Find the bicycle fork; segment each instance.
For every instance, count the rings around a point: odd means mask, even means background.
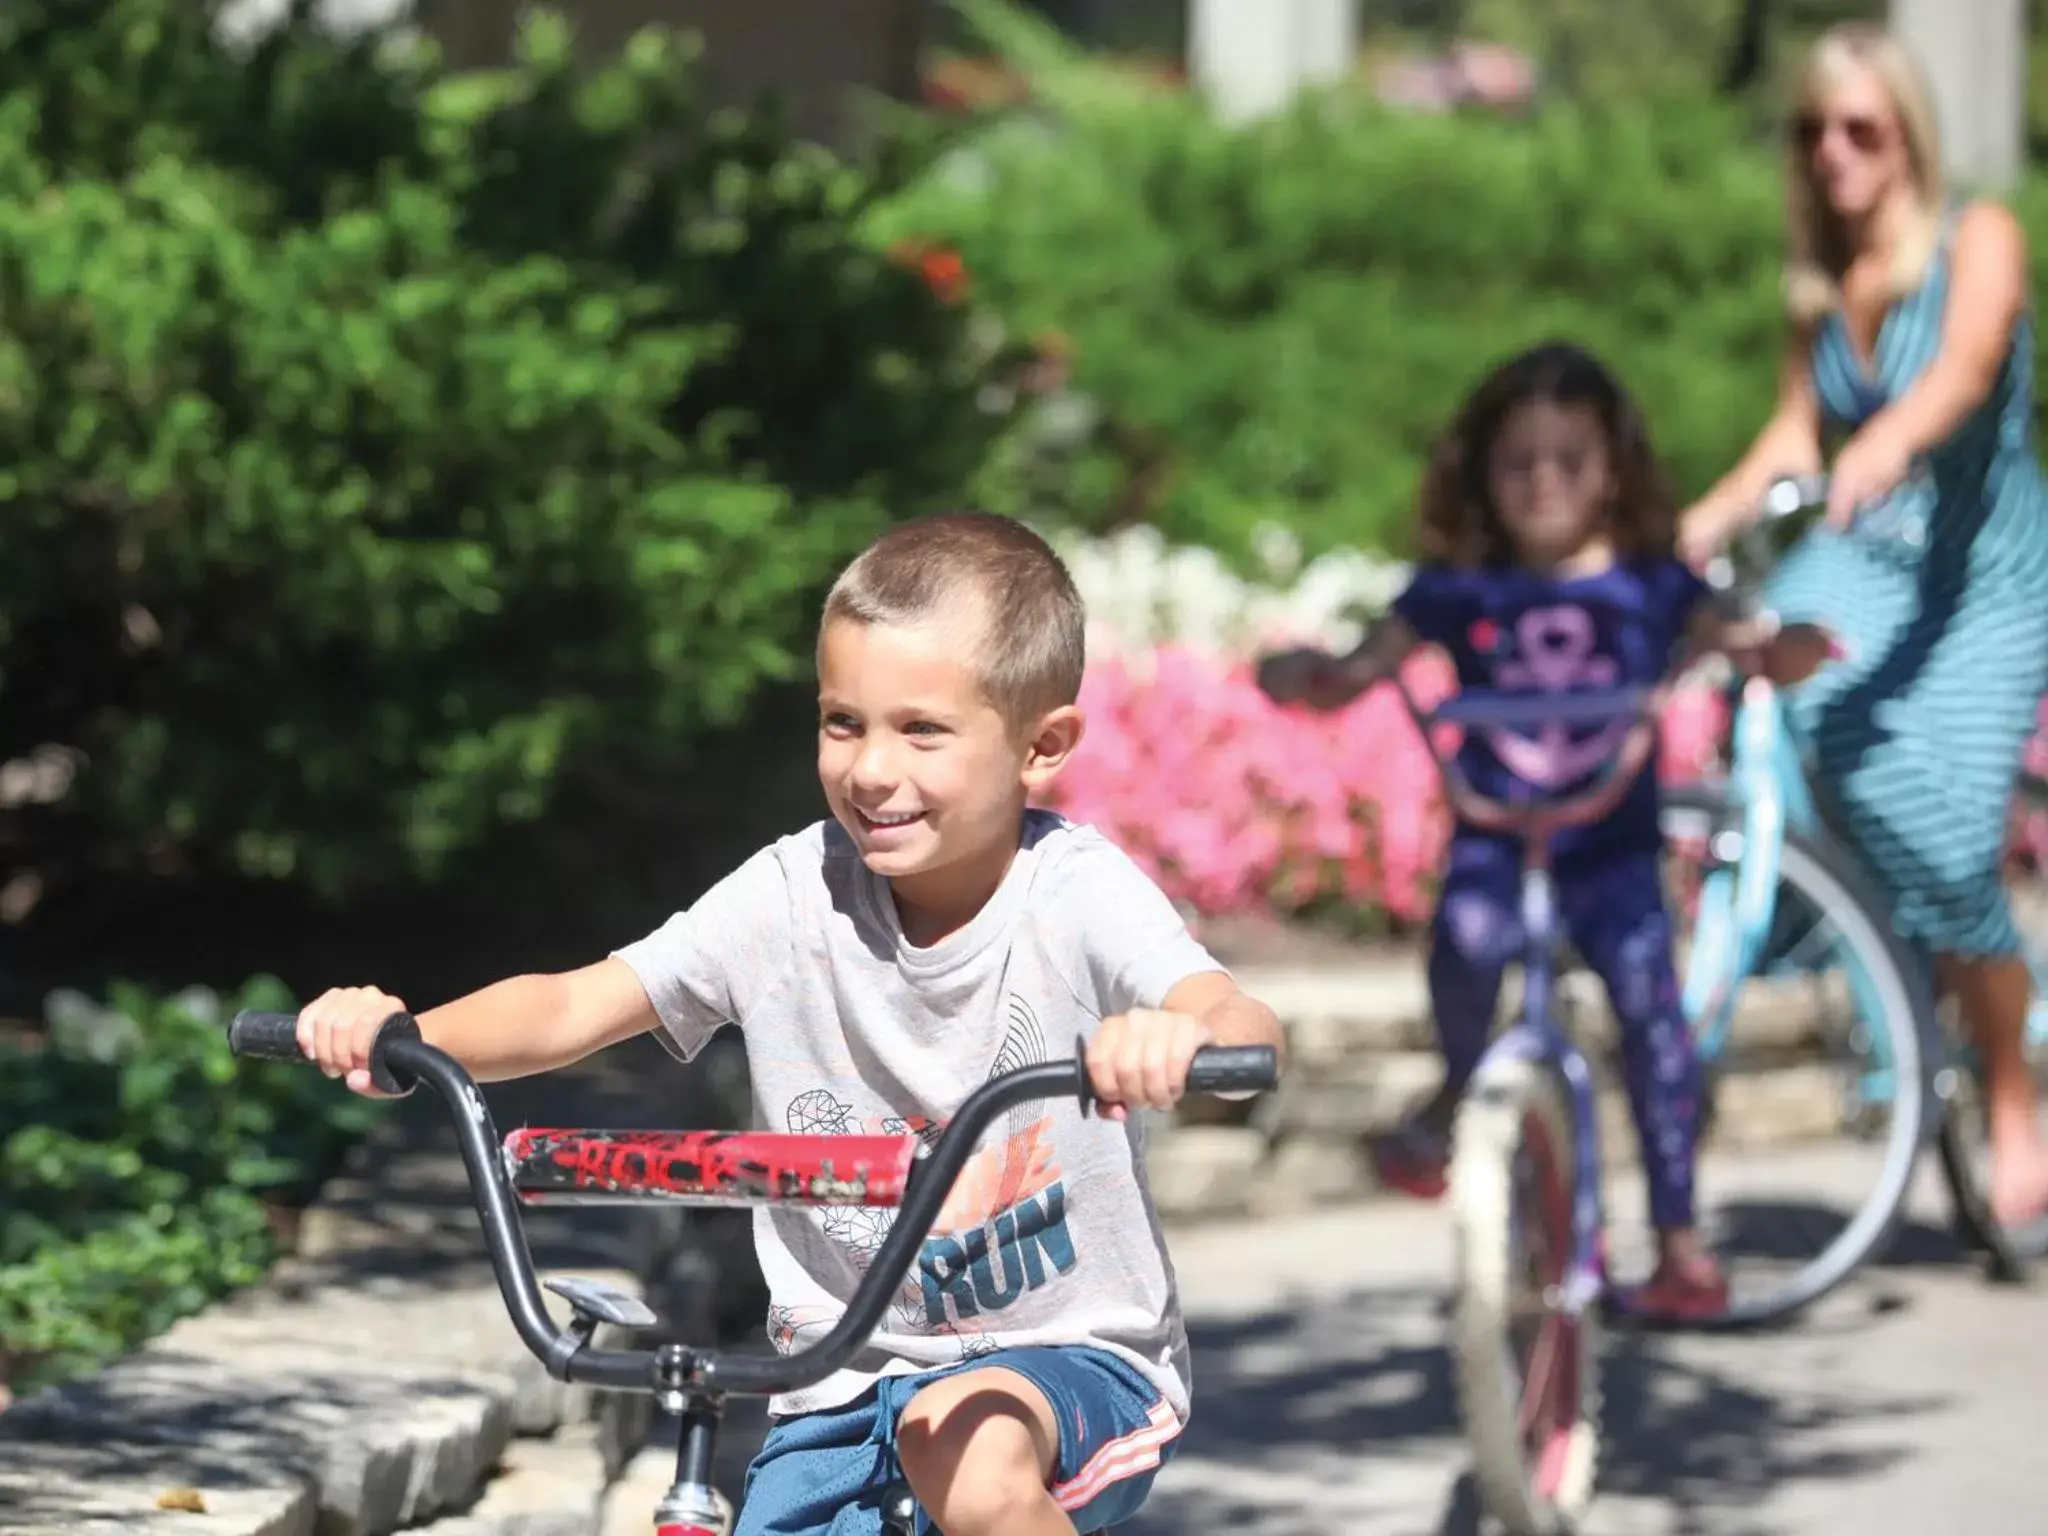
[[[732,1536],[735,1515],[731,1503],[712,1482],[716,1441],[723,1414],[723,1397],[688,1386],[680,1378],[665,1382],[656,1398],[661,1409],[680,1418],[676,1474],[671,1486],[657,1506],[654,1518],[655,1536]],[[882,1511],[884,1531],[890,1536],[914,1536],[917,1508],[907,1485],[897,1484],[885,1491]]]
[[[1575,1124],[1571,1257],[1556,1304],[1573,1321],[1597,1301],[1606,1286],[1596,1086],[1586,1057],[1555,1023],[1556,897],[1547,859],[1538,854],[1525,866],[1519,898],[1524,942],[1522,1021],[1517,1033],[1531,1058],[1546,1059],[1561,1073],[1570,1095],[1570,1111]]]

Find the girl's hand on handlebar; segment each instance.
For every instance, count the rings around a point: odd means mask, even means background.
[[[1283,704],[1303,704],[1319,710],[1339,708],[1356,696],[1356,691],[1342,675],[1337,658],[1321,649],[1303,648],[1268,655],[1260,660],[1257,670],[1258,685],[1271,700]]]
[[[371,1098],[388,1097],[373,1087],[369,1067],[371,1047],[380,1028],[392,1015],[408,1012],[403,1001],[374,987],[329,989],[300,1012],[297,1036],[302,1050],[330,1078],[342,1078],[350,1090]]]
[[[1086,1060],[1091,1083],[1098,1098],[1103,1101],[1105,1119],[1125,1120],[1130,1107],[1170,1109],[1183,1097],[1190,1064],[1198,1050],[1214,1041],[1210,1028],[1192,1015],[1161,1010],[1140,1009],[1104,1019],[1088,1046]]]

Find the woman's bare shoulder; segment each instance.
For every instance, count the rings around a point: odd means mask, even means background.
[[[2017,216],[2007,205],[1995,199],[1986,197],[1973,199],[1964,205],[1956,215],[1954,227],[1955,250],[1959,253],[1969,248],[1989,256],[2018,256],[2024,259],[2028,244],[2025,228]]]

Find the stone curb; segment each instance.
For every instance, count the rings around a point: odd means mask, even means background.
[[[550,1439],[515,1439],[474,1506],[419,1528],[421,1536],[598,1536],[608,1488],[619,1469],[590,1425],[578,1425],[562,1430]]]
[[[600,1536],[657,1536],[653,1512],[670,1487],[675,1473],[676,1455],[672,1448],[654,1448],[646,1451],[628,1466],[607,1492],[599,1528]]]
[[[1434,1049],[1435,1036],[1420,950],[1409,956],[1371,955],[1345,966],[1293,967],[1238,966],[1231,969],[1241,989],[1272,1006],[1287,1025],[1291,1067],[1319,1067],[1366,1053]],[[1795,1059],[1818,1043],[1810,982],[1791,980],[1751,980],[1739,1021],[1746,1054]],[[1597,979],[1582,970],[1562,977],[1559,990],[1585,1046],[1594,1051],[1610,1050],[1617,1041],[1614,1023]],[[1501,1008],[1509,1012],[1517,1005],[1518,985],[1512,974],[1503,988]]]
[[[272,1536],[316,1524],[323,1536],[380,1536],[470,1504],[506,1454],[518,1453],[515,1432],[567,1432],[586,1444],[591,1501],[646,1437],[648,1399],[620,1394],[574,1400],[537,1369],[510,1329],[495,1291],[387,1287],[381,1296],[329,1289],[286,1303],[259,1292],[181,1323],[145,1350],[91,1377],[30,1399],[0,1418],[0,1489],[34,1479],[46,1506],[129,1519],[145,1515],[166,1486],[197,1489],[220,1536]],[[155,1468],[139,1479],[121,1474],[122,1467]],[[15,1531],[11,1514],[0,1513],[0,1531]],[[633,1276],[597,1276],[631,1286]],[[74,1468],[46,1480],[44,1468]]]

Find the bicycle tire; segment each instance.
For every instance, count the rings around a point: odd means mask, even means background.
[[[2033,1263],[2048,1255],[2048,1215],[2015,1229],[2004,1228],[1992,1217],[1989,1194],[1978,1155],[1988,1134],[1977,1076],[1965,1060],[1951,1060],[1943,1070],[1957,1073],[1954,1079],[1942,1083],[1943,1117],[1938,1145],[1941,1168],[1950,1193],[1958,1239],[1984,1256],[1988,1275],[1999,1282],[2016,1283],[2023,1280]],[[2036,812],[2048,811],[2048,782],[2031,773],[2022,773],[2014,795]]]
[[[1958,1240],[1983,1255],[1988,1275],[1997,1282],[2016,1283],[2025,1279],[2032,1265],[2048,1254],[2048,1215],[2015,1229],[2001,1226],[1991,1215],[1989,1192],[1980,1173],[1978,1154],[1986,1135],[1981,1100],[1974,1086],[1974,1073],[1953,1062],[1944,1071],[1958,1074],[1952,1083],[1946,1083],[1938,1150],[1943,1176],[1949,1190]]]
[[[1884,1028],[1895,1087],[1891,1122],[1877,1179],[1863,1203],[1837,1236],[1781,1284],[1733,1303],[1727,1313],[1692,1325],[1709,1330],[1764,1326],[1790,1318],[1831,1292],[1895,1237],[1919,1158],[1939,1124],[1932,1040],[1936,1040],[1931,986],[1924,969],[1893,931],[1883,903],[1848,852],[1825,835],[1817,837],[1787,828],[1782,836],[1779,875],[1821,918],[1831,922],[1854,953],[1880,1003],[1877,1022]],[[1665,792],[1662,821],[1668,837],[1674,820],[1705,820],[1711,836],[1723,831],[1741,834],[1742,816],[1719,789],[1697,784]]]
[[[1453,1331],[1455,1375],[1481,1503],[1510,1536],[1563,1536],[1572,1531],[1592,1499],[1600,1451],[1599,1321],[1597,1307],[1587,1305],[1562,1339],[1571,1378],[1558,1390],[1562,1422],[1553,1423],[1536,1466],[1525,1444],[1518,1375],[1507,1368],[1516,1297],[1516,1164],[1532,1127],[1547,1143],[1550,1170],[1565,1181],[1562,1200],[1549,1200],[1550,1241],[1568,1264],[1577,1151],[1569,1094],[1555,1069],[1547,1064],[1497,1057],[1483,1064],[1460,1106],[1454,1128],[1449,1192],[1457,1249]]]

